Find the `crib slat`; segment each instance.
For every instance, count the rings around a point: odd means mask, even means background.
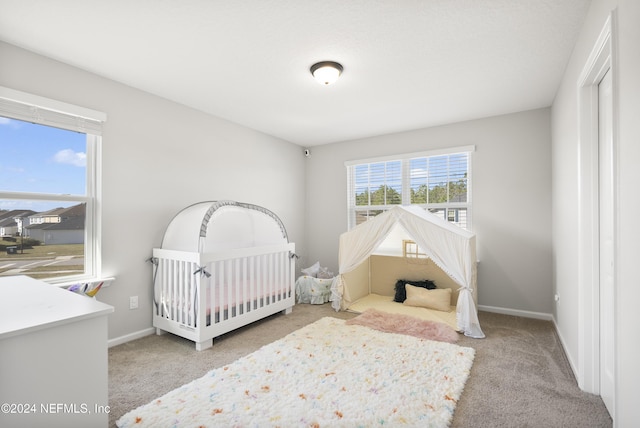
[[[176,280],[174,283],[174,297],[177,303],[176,310],[175,318],[177,322],[181,323],[184,321],[182,316],[184,304],[181,294],[181,290],[183,281],[183,269],[182,262],[178,261],[175,265],[175,270]]]
[[[169,289],[170,312],[170,319],[176,320],[176,312],[177,308],[176,307],[177,303],[175,293],[177,285],[178,278],[176,276],[176,272],[175,265],[179,262],[172,260],[169,267],[171,281]]]
[[[185,324],[185,315],[187,303],[186,301],[185,291],[184,293],[185,281],[186,267],[184,262],[179,262],[177,268],[178,280],[176,285],[177,289],[177,298],[180,303],[178,313],[178,320],[181,324]]]
[[[172,317],[175,321],[180,322],[180,317],[181,305],[179,296],[180,280],[180,261],[175,261],[172,265],[172,272],[173,276],[171,296],[173,304],[172,305],[173,310]]]
[[[249,293],[251,301],[250,302],[250,310],[255,310],[257,307],[256,302],[255,302],[257,294],[255,269],[255,257],[251,256],[249,259]]]
[[[227,319],[231,319],[234,315],[235,305],[235,281],[234,277],[235,269],[235,259],[231,259],[228,263],[229,264],[227,272],[227,281],[225,285],[227,289],[227,309],[228,307],[227,315]]]
[[[250,297],[248,294],[248,285],[247,266],[248,258],[243,256],[242,261],[242,273],[241,277],[242,281],[242,297],[241,301],[243,314],[247,313],[251,309],[249,308],[250,302]]]
[[[283,255],[281,251],[280,253],[276,254],[277,263],[276,264],[277,271],[276,274],[276,295],[277,301],[281,301],[282,299],[283,280],[282,275],[282,269]]]
[[[225,281],[225,262],[218,262],[217,264],[218,274],[216,283],[212,285],[212,294],[216,295],[215,307],[211,307],[212,314],[215,312],[216,323],[224,321],[224,313],[225,297],[223,285]]]
[[[181,272],[180,267],[181,261],[175,261],[172,265],[173,280],[172,289],[172,302],[175,302],[171,305],[174,309],[174,313],[172,314],[172,318],[178,322],[180,322],[180,317],[181,305],[179,293],[180,289]]]
[[[162,274],[163,278],[162,283],[162,296],[164,310],[163,315],[166,318],[170,318],[170,310],[169,293],[171,281],[170,273],[169,268],[170,260],[162,260]]]
[[[184,262],[178,261],[175,266],[175,274],[177,279],[175,282],[175,297],[177,304],[176,319],[180,324],[184,323],[184,319],[183,315],[184,311],[184,301],[183,294],[182,290],[184,285]]]
[[[275,273],[276,275],[275,256],[273,253],[269,254],[269,258],[270,278],[270,287],[268,295],[269,303],[270,304],[274,303],[275,301],[276,280]]]
[[[234,266],[233,282],[234,294],[233,302],[234,310],[233,316],[238,317],[240,314],[240,309],[242,302],[242,298],[240,289],[241,285],[240,276],[240,266],[241,260],[236,258],[233,262]]]
[[[189,303],[188,321],[188,325],[195,328],[198,324],[196,321],[196,314],[198,314],[198,301],[199,297],[196,292],[196,286],[202,279],[202,275],[199,273],[195,275],[190,275],[187,279],[187,287],[186,292]]]
[[[264,277],[263,285],[264,283],[264,288],[262,294],[261,293],[262,299],[262,305],[264,306],[268,305],[270,288],[271,288],[271,279],[270,277],[271,267],[269,264],[269,255],[264,255],[263,258],[264,261],[263,266],[263,270],[260,275]]]
[[[256,298],[257,304],[257,308],[260,309],[263,304],[263,298],[264,292],[263,285],[264,287],[265,278],[263,270],[262,265],[263,256],[256,256],[257,268],[256,273],[257,291]]]
[[[224,297],[223,293],[224,291],[223,287],[224,279],[224,261],[220,261],[218,264],[219,274],[219,278],[217,283],[215,287],[216,293],[218,293],[218,298],[217,300],[218,304],[216,308],[217,310],[217,322],[222,322],[224,313]]]
[[[159,269],[158,276],[157,280],[160,281],[160,291],[161,295],[160,299],[162,310],[162,315],[165,319],[168,315],[169,309],[167,299],[168,290],[170,281],[167,266],[169,262],[165,259],[159,259]]]
[[[232,303],[233,285],[232,281],[233,261],[226,261],[227,266],[225,267],[226,273],[226,279],[224,284],[222,284],[226,291],[226,313],[225,320],[231,318]]]
[[[260,295],[261,297],[261,302],[262,308],[268,304],[268,295],[270,286],[269,273],[269,266],[268,255],[261,256],[262,264],[262,269],[259,275],[264,279],[262,280],[263,288]]]

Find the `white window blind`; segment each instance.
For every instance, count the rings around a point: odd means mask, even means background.
[[[351,228],[395,205],[418,205],[443,218],[467,229],[471,230],[471,155],[475,149],[473,145],[451,149],[405,154],[389,157],[359,160],[346,162],[348,178],[348,223]]]

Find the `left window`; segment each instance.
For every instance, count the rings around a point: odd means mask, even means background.
[[[0,276],[24,275],[58,284],[100,278],[100,217],[98,212],[100,192],[100,153],[102,125],[106,118],[104,113],[0,87],[0,213]]]

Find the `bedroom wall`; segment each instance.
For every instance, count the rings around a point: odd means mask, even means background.
[[[579,204],[578,162],[579,150],[577,89],[579,76],[595,43],[608,17],[615,10],[613,39],[614,47],[614,107],[619,113],[617,143],[617,194],[618,204],[617,223],[615,320],[616,330],[616,396],[614,426],[624,427],[637,425],[637,404],[634,400],[640,375],[640,368],[636,362],[640,352],[635,341],[629,339],[637,336],[637,327],[640,323],[640,314],[637,309],[640,293],[637,276],[639,230],[637,226],[640,215],[640,199],[637,194],[640,181],[640,120],[640,52],[637,47],[640,36],[640,3],[636,0],[593,0],[552,108],[553,208],[554,290],[561,296],[554,313],[567,355],[578,375],[582,369],[579,338],[579,309],[574,300],[584,291],[584,285],[578,282],[580,270],[578,259],[579,228],[576,221]],[[597,309],[588,308],[583,315],[587,318]]]
[[[282,218],[291,240],[304,249],[304,155],[301,147],[237,125],[4,43],[0,43],[0,85],[14,89],[100,111],[108,114],[103,136],[102,241],[104,275],[117,277],[113,285],[99,292],[98,299],[116,307],[109,319],[109,338],[120,338],[150,329],[152,324],[152,309],[151,266],[147,261],[154,246],[159,246],[166,226],[174,215],[187,205],[204,200],[232,199],[265,206]],[[139,310],[129,310],[129,296],[139,295]]]
[[[551,246],[551,160],[550,109],[539,109],[531,111],[352,141],[312,148],[312,156],[307,159],[307,240],[310,244],[309,254],[300,264],[306,267],[317,261],[337,272],[339,235],[347,230],[345,161],[373,157],[469,145],[475,145],[473,169],[473,228],[477,235],[479,305],[498,311],[530,311],[535,316],[552,313]]]

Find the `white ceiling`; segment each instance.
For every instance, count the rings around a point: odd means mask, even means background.
[[[0,0],[0,40],[35,52],[214,115],[306,147],[550,106],[591,0],[224,0]],[[333,85],[323,86],[313,81],[308,68],[320,60],[335,60],[344,66],[343,76]]]

